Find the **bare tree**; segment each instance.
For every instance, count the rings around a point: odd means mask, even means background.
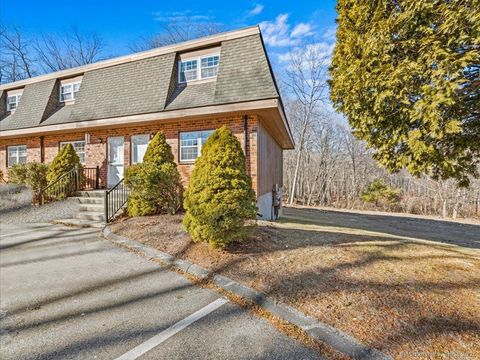
[[[67,32],[61,36],[57,36],[49,34],[44,34],[35,40],[33,45],[36,51],[38,61],[39,65],[45,72],[62,70],[95,62],[102,59],[102,55],[105,45],[102,39],[96,33],[86,34],[82,34],[77,28],[73,27]]]
[[[328,71],[328,63],[318,47],[313,45],[310,45],[290,52],[289,58],[289,62],[286,69],[287,81],[285,84],[288,93],[294,96],[293,108],[291,112],[291,117],[296,123],[297,134],[296,161],[295,166],[288,203],[293,204],[295,198],[301,158],[303,153],[309,130],[318,119],[320,107],[327,99],[327,86],[326,79]]]
[[[28,41],[27,41],[18,27],[14,27],[10,30],[4,26],[0,26],[0,82],[11,82],[29,78],[35,75],[34,66],[34,62],[32,54],[32,50]]]
[[[164,25],[161,32],[149,38],[143,38],[138,42],[130,46],[131,50],[136,52],[173,44],[194,39],[197,38],[215,34],[224,30],[221,25],[215,22],[199,22],[188,16],[175,20]]]

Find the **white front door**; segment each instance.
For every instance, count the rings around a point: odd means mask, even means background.
[[[124,137],[109,137],[108,140],[108,187],[114,186],[116,184],[123,178],[124,172]]]

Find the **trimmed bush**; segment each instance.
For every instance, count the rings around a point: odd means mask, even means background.
[[[171,148],[167,143],[164,133],[158,132],[149,144],[142,164],[133,165],[126,169],[125,176],[125,184],[131,191],[127,206],[127,212],[129,216],[142,216],[165,213],[175,214],[181,207],[183,196],[183,188],[181,184],[181,178],[174,160]]]
[[[54,183],[58,180],[65,174],[76,167],[79,169],[79,181],[82,182],[83,171],[81,171],[83,167],[80,162],[80,159],[73,147],[72,144],[65,144],[60,150],[51,164],[47,176],[48,186]],[[62,178],[47,194],[48,196],[53,197],[58,200],[67,196],[72,195],[75,190],[75,188],[72,183],[76,178],[67,176]],[[62,188],[67,190],[65,193],[57,194],[57,189]]]
[[[252,188],[251,178],[247,175],[246,166],[246,159],[240,143],[227,127],[223,126],[211,135],[202,148],[202,154],[196,161],[185,195],[184,205],[186,212],[183,221],[183,225],[195,241],[204,241],[209,243],[214,247],[225,247],[232,242],[244,239],[247,234],[245,225],[247,220],[252,220],[256,218],[257,211],[255,194]]]

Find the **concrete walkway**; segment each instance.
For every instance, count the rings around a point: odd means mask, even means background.
[[[273,325],[229,302],[214,291],[197,287],[181,276],[99,238],[98,229],[55,226],[48,224],[0,224],[0,358],[5,359],[249,359],[320,359],[317,353],[274,329]]]

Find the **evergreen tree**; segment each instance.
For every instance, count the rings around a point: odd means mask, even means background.
[[[83,175],[82,166],[78,155],[71,144],[65,144],[60,150],[50,165],[47,175],[47,181],[49,185],[54,183],[61,178],[61,180],[56,185],[51,188],[48,195],[58,199],[64,195],[67,196],[71,195],[75,189],[74,182],[77,181],[81,183]],[[75,168],[75,167],[79,169],[78,177],[74,176],[63,176],[68,172]],[[66,193],[61,192],[59,196],[57,193],[60,188],[66,189]]]
[[[399,197],[400,189],[393,188],[386,185],[383,179],[377,179],[371,182],[365,190],[361,195],[362,200],[369,203],[373,203],[377,206],[381,203],[390,206],[396,205],[399,201]]]
[[[171,148],[166,141],[165,135],[161,132],[158,132],[149,144],[142,163],[133,165],[126,169],[125,176],[125,184],[131,191],[127,206],[127,211],[130,216],[142,216],[163,213],[175,213],[181,208],[183,196],[183,188],[181,182],[181,178],[174,160]]]
[[[424,173],[435,178],[456,178],[460,185],[469,185],[468,175],[477,175],[477,166],[480,160],[480,0],[404,0],[400,1],[382,0],[339,0],[337,4],[338,18],[337,41],[331,65],[331,98],[336,109],[346,116],[357,137],[366,141],[369,146],[375,150],[375,158],[391,172],[405,167],[411,174],[418,175]]]
[[[251,178],[247,175],[246,166],[246,159],[240,143],[227,127],[223,126],[211,135],[202,148],[202,155],[197,159],[186,191],[184,205],[186,212],[183,222],[184,226],[195,241],[205,241],[216,247],[224,247],[234,241],[243,239],[246,235],[245,221],[255,219],[257,211],[255,194],[252,188]]]

